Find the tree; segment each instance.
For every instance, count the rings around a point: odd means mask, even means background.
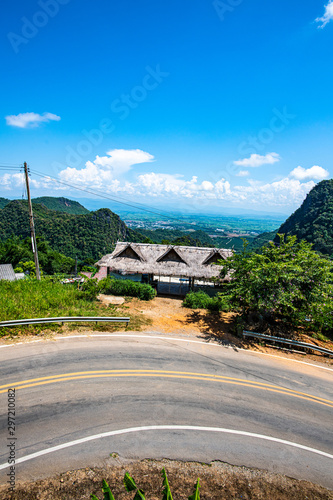
[[[230,285],[226,286],[226,291],[220,294],[220,299],[227,302],[246,316],[250,313],[256,313],[269,321],[281,320],[294,327],[307,327],[314,331],[333,331],[333,263],[317,254],[312,248],[312,244],[302,241],[298,242],[296,236],[289,237],[285,240],[284,235],[279,235],[279,244],[270,243],[268,247],[262,247],[262,253],[248,252],[245,245],[242,253],[234,255],[221,263],[223,267],[222,275],[224,276],[229,272],[232,278]]]

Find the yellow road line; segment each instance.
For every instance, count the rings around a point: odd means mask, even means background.
[[[101,371],[80,372],[57,375],[22,381],[12,384],[7,384],[0,386],[0,393],[5,393],[8,387],[18,389],[22,389],[66,381],[93,378],[107,378],[130,377],[152,377],[197,380],[224,383],[263,390],[291,396],[321,404],[333,408],[333,401],[328,400],[300,392],[289,389],[282,388],[278,386],[240,379],[215,375],[186,372],[180,372],[156,370],[99,370]]]
[[[150,373],[155,374],[171,374],[191,376],[207,377],[225,381],[229,380],[233,381],[242,382],[246,384],[253,384],[260,386],[272,388],[281,390],[280,386],[243,379],[212,374],[178,371],[154,370],[121,369],[119,370],[106,370],[88,371],[74,372],[26,380],[16,382],[14,386],[24,385],[28,383],[61,378],[81,375],[108,374],[119,374],[123,373],[130,374]],[[286,388],[282,391],[309,396],[309,394]],[[7,384],[3,385],[0,385],[0,389],[8,387],[13,387],[13,384]],[[311,396],[311,397],[332,403],[330,400],[326,400],[322,398],[318,398],[315,396]],[[6,391],[0,391],[1,393]]]

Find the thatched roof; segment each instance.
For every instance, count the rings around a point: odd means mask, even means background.
[[[224,260],[233,254],[233,250],[225,249],[164,245],[135,243],[118,242],[113,253],[106,255],[95,264],[99,267],[107,267],[112,272],[121,272],[128,274],[151,274],[163,276],[177,276],[200,279],[209,279],[220,276],[221,267],[216,265],[217,261]]]
[[[12,266],[12,264],[0,264],[0,280],[16,281],[16,276],[14,270]]]

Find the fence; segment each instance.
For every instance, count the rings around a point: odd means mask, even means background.
[[[287,339],[279,337],[268,336],[266,335],[248,331],[243,331],[243,337],[249,337],[258,338],[270,342],[286,344],[294,346],[301,347],[307,349],[315,350],[328,355],[333,356],[333,351],[311,344]]]
[[[64,324],[66,322],[96,322],[96,324],[99,322],[117,322],[129,324],[130,318],[128,317],[81,317],[83,316],[76,317],[65,317],[47,318],[43,318],[23,319],[6,321],[0,322],[0,327],[9,327],[27,325],[31,325],[43,323],[60,323]]]

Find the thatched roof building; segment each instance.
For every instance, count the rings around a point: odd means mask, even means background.
[[[125,274],[144,274],[160,276],[174,276],[202,280],[210,280],[219,276],[221,270],[220,266],[214,265],[220,260],[224,260],[233,254],[233,250],[225,249],[179,246],[150,244],[118,242],[113,253],[104,256],[96,264],[99,268],[107,266],[108,272],[119,272]]]

